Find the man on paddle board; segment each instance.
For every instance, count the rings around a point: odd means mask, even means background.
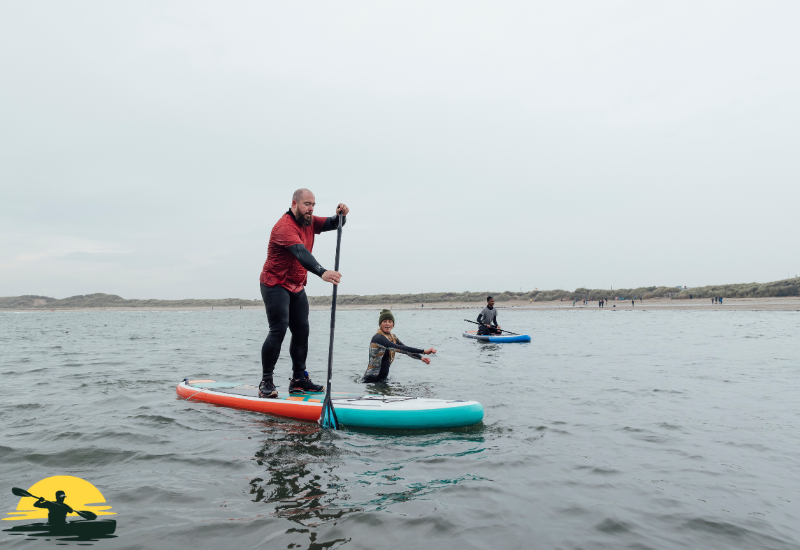
[[[492,296],[487,296],[487,306],[478,314],[477,321],[480,325],[478,329],[478,335],[497,334],[501,334],[501,330],[497,322],[497,310],[494,309],[495,301]]]
[[[338,213],[343,215],[342,224],[350,210],[343,202],[336,206],[336,215],[327,218],[313,215],[315,204],[315,195],[307,189],[299,189],[293,193],[291,207],[279,220],[272,229],[268,247],[268,255],[260,277],[260,286],[270,329],[261,350],[262,368],[262,380],[259,386],[259,398],[278,398],[278,393],[273,381],[273,373],[287,329],[292,333],[289,350],[292,361],[293,374],[289,386],[289,392],[320,392],[324,389],[310,380],[305,365],[308,349],[309,325],[309,303],[304,289],[309,270],[325,281],[338,286],[342,273],[324,269],[311,254],[316,234],[337,229],[339,225]]]
[[[38,508],[46,508],[48,511],[48,523],[51,525],[64,525],[66,522],[66,516],[74,511],[72,508],[64,503],[66,496],[64,491],[56,491],[56,502],[47,501],[41,496],[33,505]]]
[[[395,322],[394,316],[389,309],[383,309],[379,316],[379,329],[371,339],[368,366],[361,382],[370,383],[381,382],[386,380],[396,352],[402,353],[412,358],[420,360],[426,364],[430,364],[430,359],[421,355],[435,354],[437,350],[431,347],[425,350],[406,346],[392,332]]]

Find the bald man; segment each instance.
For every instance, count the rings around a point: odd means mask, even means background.
[[[273,227],[269,241],[267,258],[260,277],[261,294],[264,301],[270,329],[261,351],[262,377],[259,387],[259,398],[278,398],[278,393],[273,381],[273,373],[287,329],[292,333],[289,349],[293,372],[289,387],[289,393],[322,392],[324,387],[311,382],[305,366],[308,349],[309,325],[309,307],[305,289],[309,270],[324,281],[338,286],[341,278],[341,273],[323,268],[312,254],[316,234],[337,229],[339,225],[339,214],[346,216],[350,211],[345,204],[339,203],[336,208],[336,215],[329,217],[314,216],[315,195],[307,189],[299,189],[293,193],[291,207]]]

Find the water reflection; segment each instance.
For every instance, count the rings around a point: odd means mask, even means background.
[[[456,468],[452,477],[421,480],[422,470],[416,466],[432,459],[458,461],[471,455],[479,455],[486,450],[485,428],[482,424],[466,428],[427,431],[369,430],[330,432],[312,424],[303,424],[270,419],[263,422],[265,434],[269,437],[255,454],[258,465],[265,467],[265,476],[251,479],[249,491],[255,501],[271,506],[271,514],[299,524],[286,532],[309,533],[311,548],[328,548],[347,541],[340,539],[324,542],[316,542],[315,528],[341,519],[350,514],[383,510],[391,506],[415,500],[434,500],[433,495],[447,487],[487,479]]]
[[[335,503],[345,501],[349,498],[341,479],[334,471],[341,462],[342,452],[335,442],[339,437],[337,433],[322,430],[315,424],[291,424],[264,422],[271,428],[266,431],[272,436],[254,455],[259,466],[266,466],[267,477],[250,480],[250,494],[254,495],[254,501],[274,504],[274,515],[292,520],[306,527],[319,525],[325,522],[341,518],[344,514],[359,510],[355,508],[338,509]]]

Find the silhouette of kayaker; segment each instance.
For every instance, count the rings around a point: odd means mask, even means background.
[[[34,503],[34,507],[48,509],[48,523],[51,525],[65,525],[67,514],[72,513],[73,509],[64,503],[66,496],[65,491],[57,491],[55,495],[56,497],[56,502],[47,501],[42,496]]]
[[[75,510],[65,503],[66,493],[61,490],[55,493],[55,502],[46,500],[18,487],[12,487],[12,492],[15,496],[32,498],[34,507],[48,510],[48,523],[40,522],[18,525],[2,531],[14,534],[26,534],[31,537],[50,536],[69,536],[74,538],[60,540],[97,540],[103,538],[111,538],[116,529],[116,521],[108,519],[99,520],[94,512],[87,510]],[[83,518],[76,521],[67,521],[67,515],[73,512]],[[100,501],[105,503],[102,496],[97,492]],[[79,491],[77,499],[82,499]],[[24,511],[28,511],[26,505]]]

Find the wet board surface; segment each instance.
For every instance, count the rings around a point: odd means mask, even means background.
[[[212,389],[216,392],[233,395],[245,396],[254,398],[258,398],[258,387],[254,385],[234,383],[210,381],[206,380],[198,381],[189,380],[188,385],[199,390]],[[277,399],[283,400],[315,402],[324,400],[325,392],[320,392],[289,393],[286,391],[281,391],[278,385],[279,395]],[[364,394],[353,393],[333,392],[331,397],[334,399],[348,397],[360,397]]]
[[[332,392],[332,401],[340,423],[345,426],[408,429],[426,429],[470,426],[482,421],[484,412],[481,404],[474,401],[433,399],[403,396],[368,395],[339,392]],[[205,380],[185,380],[176,387],[177,396],[188,400],[208,402],[217,405],[309,421],[318,421],[321,411],[325,393],[305,393],[291,394],[279,391],[279,398],[263,399],[258,397],[258,388],[253,385]]]

